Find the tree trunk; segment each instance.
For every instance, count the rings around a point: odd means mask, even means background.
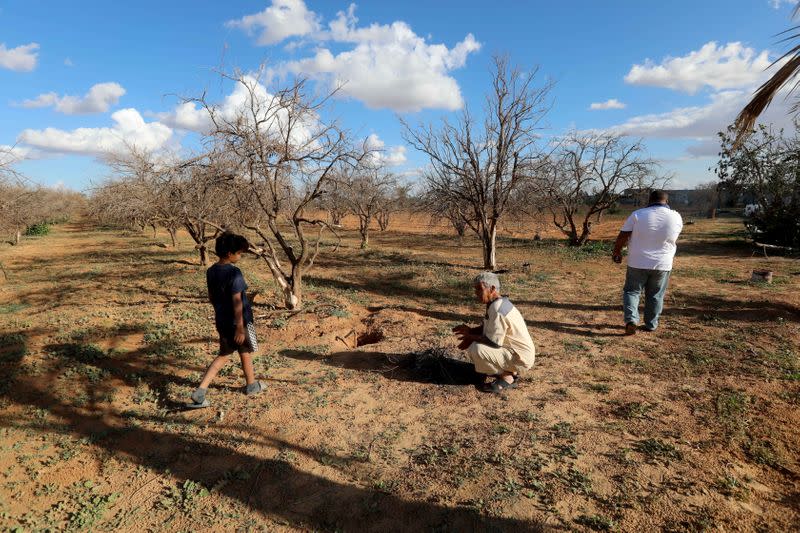
[[[496,228],[495,224],[491,224],[489,228],[484,229],[481,236],[483,251],[484,265],[484,269],[494,271],[496,268]]]
[[[208,263],[207,254],[207,249],[205,243],[204,243],[198,247],[200,259],[200,264],[205,267]]]
[[[171,242],[172,247],[175,248],[176,246],[176,230],[173,228],[169,228],[168,231],[170,236]]]
[[[577,232],[575,232],[574,237],[574,242],[571,242],[572,245],[577,246],[582,246],[588,239],[591,234],[592,221],[584,220],[580,236],[577,235]]]
[[[386,212],[378,215],[378,222],[380,231],[386,231],[388,227],[390,219],[390,213]]]
[[[564,216],[566,220],[569,224],[569,231],[564,230],[562,229],[567,236],[571,246],[579,246],[581,243],[579,239],[577,227],[574,220],[574,214],[570,213],[565,208],[564,212]]]
[[[284,298],[285,304],[288,309],[300,309],[302,302],[302,278],[303,274],[302,269],[298,267],[293,267],[293,273],[289,285],[289,290],[284,292]]]
[[[361,241],[360,246],[361,249],[366,249],[369,244],[369,228],[370,220],[362,218],[360,220],[359,229],[361,237]]]
[[[19,230],[17,230],[14,235],[14,245],[18,245],[20,243],[21,237],[21,231]]]
[[[291,310],[300,308],[302,300],[302,281],[303,273],[302,268],[298,265],[293,265],[291,278],[287,278],[279,267],[275,260],[264,252],[261,256],[267,264],[275,280],[278,284],[281,290],[286,308]]]
[[[157,236],[157,226],[154,224],[150,224],[151,227],[153,231],[153,238],[154,240]]]

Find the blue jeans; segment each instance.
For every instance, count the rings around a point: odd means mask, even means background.
[[[627,267],[626,279],[623,294],[623,302],[625,323],[639,324],[639,314],[638,309],[641,290],[645,290],[645,306],[644,315],[646,329],[655,330],[658,325],[658,320],[663,308],[663,301],[670,275],[670,271],[652,270],[633,268]]]

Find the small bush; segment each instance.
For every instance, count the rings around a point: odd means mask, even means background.
[[[24,230],[24,235],[29,236],[43,236],[49,234],[50,229],[50,225],[46,223],[38,223],[29,226]]]

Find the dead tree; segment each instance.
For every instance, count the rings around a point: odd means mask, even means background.
[[[323,116],[328,98],[312,99],[307,93],[307,81],[297,80],[288,87],[269,92],[257,76],[222,74],[224,79],[233,82],[244,97],[242,103],[234,108],[210,102],[204,96],[194,100],[208,112],[212,125],[209,137],[219,151],[235,161],[238,182],[242,187],[235,188],[236,198],[242,208],[234,210],[237,214],[250,213],[238,220],[238,224],[257,235],[263,244],[253,250],[263,258],[281,289],[287,308],[293,309],[302,306],[302,278],[312,266],[319,252],[324,230],[336,231],[329,222],[313,215],[313,208],[325,193],[336,167],[349,162],[361,160],[349,142],[348,135],[334,122],[325,120]],[[316,236],[309,235],[309,231],[316,231]]]
[[[344,193],[343,186],[339,180],[332,180],[325,194],[320,199],[317,206],[328,214],[330,223],[336,227],[341,226],[343,219],[349,212],[347,204],[344,198]]]
[[[536,145],[541,122],[549,110],[549,94],[553,84],[547,82],[540,86],[534,84],[538,68],[525,73],[509,66],[506,58],[495,57],[492,90],[487,96],[483,119],[477,121],[466,108],[455,124],[443,119],[441,127],[423,126],[413,129],[404,122],[404,136],[407,142],[429,157],[431,171],[425,175],[426,196],[438,198],[440,202],[468,206],[470,213],[464,219],[468,227],[476,233],[482,242],[484,268],[493,270],[497,267],[496,252],[496,239],[498,223],[507,212],[513,192],[531,178],[542,156]]]
[[[39,189],[14,168],[19,159],[12,148],[0,149],[0,230],[3,234],[11,236],[10,244],[14,245],[19,244],[23,230],[36,219],[41,208],[40,203]]]
[[[236,206],[229,184],[230,169],[222,165],[220,159],[212,157],[203,159],[194,158],[189,162],[180,163],[174,172],[171,194],[175,202],[181,209],[181,223],[195,244],[195,248],[198,252],[201,265],[208,265],[208,243],[218,237],[223,228],[229,226],[231,218],[235,216],[232,211]],[[204,165],[197,162],[203,161]]]
[[[343,200],[350,214],[354,215],[358,220],[361,239],[360,247],[365,250],[369,245],[369,231],[372,220],[378,218],[381,213],[390,209],[389,205],[393,199],[393,193],[397,183],[396,177],[379,165],[362,165],[355,167],[346,165],[341,173],[337,173]]]
[[[384,198],[384,201],[379,203],[378,210],[376,214],[376,218],[380,232],[387,231],[392,215],[405,209],[408,207],[408,198],[409,188],[407,185],[395,184]]]
[[[548,199],[548,207],[552,216],[552,222],[568,239],[571,245],[581,246],[589,239],[592,229],[592,218],[613,207],[627,189],[641,190],[654,188],[667,181],[655,174],[656,163],[647,157],[640,141],[628,141],[620,135],[606,134],[584,134],[572,133],[562,140],[557,150],[537,174],[539,182],[537,188],[542,190]]]
[[[443,220],[447,221],[457,234],[460,243],[462,242],[468,227],[476,224],[472,218],[474,211],[469,203],[459,199],[447,196],[443,197],[437,193],[431,194],[431,191],[426,191],[426,194],[422,197],[421,208],[430,215],[431,223]]]

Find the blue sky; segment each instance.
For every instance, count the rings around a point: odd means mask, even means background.
[[[332,111],[357,136],[376,135],[397,172],[411,176],[426,160],[402,144],[398,114],[416,123],[454,114],[463,104],[478,109],[489,86],[489,65],[494,53],[508,53],[514,63],[526,68],[539,65],[541,77],[555,79],[554,106],[547,119],[549,134],[559,135],[571,129],[608,129],[644,139],[652,155],[674,176],[673,187],[685,187],[713,179],[714,132],[723,129],[765,76],[764,67],[783,50],[774,34],[789,27],[793,2],[784,0],[704,0],[659,2],[582,0],[570,2],[470,1],[343,2],[306,0],[203,2],[178,0],[129,2],[6,0],[0,3],[0,146],[13,146],[19,170],[41,183],[85,189],[109,172],[98,159],[104,152],[119,149],[120,138],[154,149],[181,146],[192,149],[198,127],[191,110],[178,110],[179,96],[196,96],[204,92],[221,101],[233,88],[220,83],[212,68],[255,70],[263,61],[279,76],[294,73],[311,77],[321,90],[337,80],[347,82]],[[789,103],[778,100],[765,118],[785,126]]]

